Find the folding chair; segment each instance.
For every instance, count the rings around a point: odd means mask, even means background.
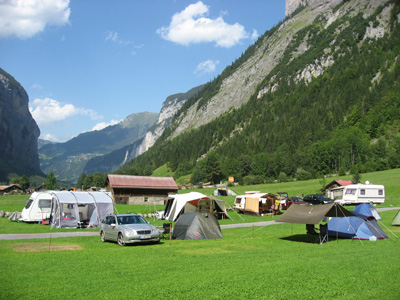
[[[320,224],[319,237],[319,242],[321,245],[325,242],[328,242],[328,225],[326,224]]]

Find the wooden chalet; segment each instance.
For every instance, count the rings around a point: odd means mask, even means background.
[[[325,188],[325,195],[329,198],[334,199],[341,198],[343,194],[343,191],[346,185],[354,184],[354,182],[350,180],[335,180],[326,185]]]
[[[0,185],[0,195],[5,195],[11,193],[11,192],[16,193],[22,193],[24,192],[22,188],[19,185],[15,184],[10,184],[12,185]]]
[[[122,175],[108,174],[106,181],[106,187],[107,191],[112,193],[113,197],[114,203],[119,204],[135,204],[133,205],[153,203],[154,204],[164,204],[164,200],[166,200],[169,194],[176,194],[178,190],[178,186],[172,177],[154,177],[144,176]]]

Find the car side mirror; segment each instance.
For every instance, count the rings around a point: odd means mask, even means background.
[[[111,224],[111,227],[114,227],[112,228],[116,227],[116,224],[112,223],[114,224]]]

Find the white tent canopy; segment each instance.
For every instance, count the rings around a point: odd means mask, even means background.
[[[165,206],[164,216],[166,220],[172,221],[176,221],[182,213],[186,213],[202,211],[211,212],[216,214],[221,217],[226,218],[230,218],[226,211],[225,202],[221,200],[215,198],[211,198],[203,194],[196,192],[190,192],[192,193],[170,195]]]
[[[111,197],[107,194],[102,192],[51,192],[53,196],[53,200],[52,220],[51,225],[54,227],[78,227],[84,225],[99,225],[101,220],[107,215],[114,212],[113,202]]]
[[[108,193],[98,192],[80,192],[58,191],[43,191],[33,193],[28,201],[21,214],[21,220],[25,222],[44,222],[58,228],[65,227],[69,227],[73,228],[94,225],[98,226],[101,220],[107,215],[114,212],[114,208],[112,198]]]

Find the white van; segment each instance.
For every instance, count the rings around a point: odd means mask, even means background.
[[[335,202],[342,204],[342,205],[347,204],[351,204],[368,203],[377,204],[384,203],[385,199],[385,187],[382,185],[378,185],[370,184],[367,181],[366,184],[353,184],[345,186],[342,197],[341,199],[335,199]]]

